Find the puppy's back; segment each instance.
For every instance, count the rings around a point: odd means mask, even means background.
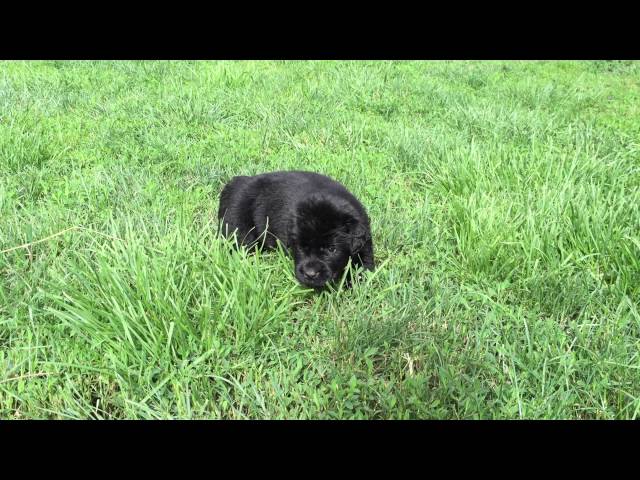
[[[277,171],[258,175],[251,177],[262,183],[265,188],[286,192],[288,196],[297,201],[307,196],[317,193],[331,194],[349,201],[358,210],[362,213],[366,214],[361,204],[357,199],[345,186],[333,179],[325,175],[313,172],[303,171]]]
[[[267,229],[267,218],[269,231],[286,243],[287,222],[299,202],[316,193],[333,195],[349,202],[360,214],[365,225],[369,223],[365,208],[343,185],[327,176],[313,172],[299,171],[279,171],[249,176],[237,176],[232,178],[221,192],[218,219],[223,220],[222,231],[225,235],[237,230],[239,239],[246,244],[253,242]],[[271,244],[271,237],[267,242]]]
[[[251,219],[250,211],[256,198],[249,191],[254,177],[244,176],[235,176],[225,185],[220,195],[218,215],[218,220],[224,220],[222,227],[222,232],[226,235],[238,229],[239,233],[246,234],[250,227]]]

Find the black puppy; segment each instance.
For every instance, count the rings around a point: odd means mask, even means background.
[[[351,257],[352,264],[372,271],[374,267],[373,247],[368,216],[362,204],[342,185],[326,176],[310,172],[293,171],[268,173],[252,176],[236,176],[224,188],[221,194],[218,216],[221,221],[222,233],[230,237],[235,231],[237,242],[248,247],[261,246],[266,249],[275,248],[277,239],[292,253],[295,264],[295,276],[303,285],[319,288],[340,278]]]

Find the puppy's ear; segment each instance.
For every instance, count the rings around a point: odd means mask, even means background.
[[[350,239],[351,253],[354,254],[358,252],[363,248],[366,243],[370,238],[369,231],[360,224],[361,223],[357,223],[351,228],[350,235]]]

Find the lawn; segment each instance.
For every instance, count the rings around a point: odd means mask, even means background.
[[[0,418],[105,418],[346,419],[639,418],[640,409],[640,62],[4,62],[0,62]],[[253,255],[229,252],[229,245],[215,235],[219,191],[232,175],[300,168],[324,173],[344,183],[368,207],[378,268],[350,289],[314,293],[295,283],[291,261],[283,251]]]

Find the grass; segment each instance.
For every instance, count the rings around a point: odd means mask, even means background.
[[[640,409],[640,62],[1,62],[0,75],[0,418],[639,418]],[[291,260],[282,252],[255,255],[235,254],[214,234],[219,191],[232,175],[303,168],[325,173],[343,182],[369,208],[379,269],[349,290],[314,294],[295,283]]]

